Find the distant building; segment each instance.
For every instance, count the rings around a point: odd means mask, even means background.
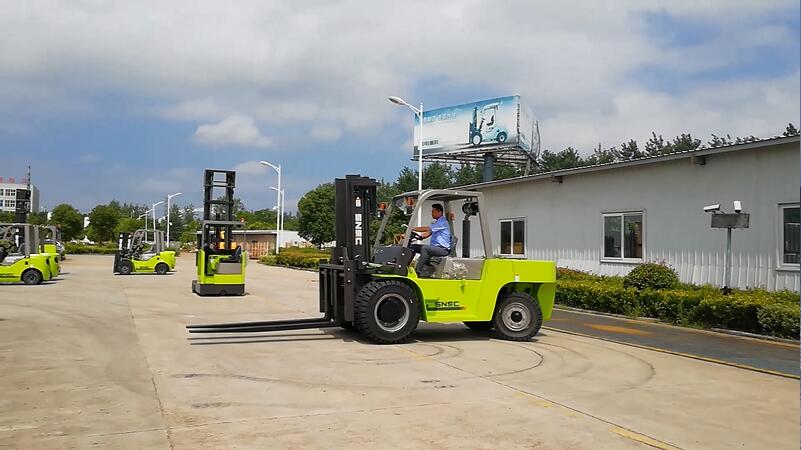
[[[14,212],[16,207],[16,197],[18,189],[26,189],[28,188],[26,180],[20,179],[18,180],[13,177],[0,177],[0,211],[9,212]],[[35,185],[31,185],[31,203],[30,212],[37,213],[39,212],[39,190]]]
[[[675,268],[683,282],[723,285],[726,231],[710,228],[710,214],[703,211],[705,205],[720,204],[722,210],[731,212],[733,200],[741,200],[744,212],[750,213],[750,229],[733,231],[732,247],[733,261],[732,287],[799,290],[799,136],[791,136],[697,150],[622,162],[583,167],[477,184],[465,188],[482,192],[495,254],[503,257],[553,260],[560,266],[606,275],[624,275],[638,264],[650,261],[663,262]],[[479,226],[472,226],[470,252],[476,255],[482,251]],[[461,210],[454,221],[456,235],[461,236]]]

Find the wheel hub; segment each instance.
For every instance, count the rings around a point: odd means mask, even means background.
[[[531,320],[528,309],[523,305],[519,303],[511,303],[505,307],[502,313],[502,321],[507,328],[512,331],[522,331],[529,327]]]
[[[383,296],[375,303],[374,316],[377,325],[383,330],[389,332],[395,332],[401,329],[408,323],[410,314],[408,303],[402,298],[396,294],[391,293]]]

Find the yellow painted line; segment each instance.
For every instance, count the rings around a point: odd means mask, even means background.
[[[629,343],[592,335],[571,331],[557,329],[549,327],[542,327],[542,329],[564,333],[592,339],[596,339],[614,343],[653,351],[668,354],[685,357],[692,359],[724,365],[752,371],[793,379],[800,379],[799,375],[780,372],[768,369],[760,368],[703,356],[673,351],[639,344]]]
[[[617,426],[612,426],[611,431],[621,436],[635,441],[662,450],[680,450],[679,448],[664,442],[649,437],[645,435],[628,430]]]
[[[584,325],[589,328],[591,328],[602,331],[621,334],[636,335],[643,336],[653,334],[650,332],[644,331],[634,328],[616,326],[612,325],[594,324],[589,324],[585,323]]]

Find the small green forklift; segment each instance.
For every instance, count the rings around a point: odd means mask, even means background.
[[[544,320],[549,320],[553,309],[556,281],[555,262],[499,258],[491,243],[486,207],[481,192],[452,190],[426,190],[398,195],[389,205],[376,206],[376,180],[350,175],[336,181],[336,246],[329,261],[319,264],[320,311],[325,315],[321,318],[255,322],[187,325],[189,333],[248,333],[317,328],[340,327],[357,330],[375,343],[386,344],[402,342],[410,337],[420,321],[453,323],[460,322],[474,330],[493,330],[498,338],[524,342],[537,334]],[[411,244],[421,237],[409,232],[396,244],[388,245],[384,235],[395,208],[410,217],[407,229],[411,230],[423,210],[429,211],[433,203],[444,204],[445,216],[451,223],[458,209],[462,217],[462,257],[456,257],[456,239],[451,242],[451,255],[432,260],[435,267],[430,278],[419,277],[412,265],[414,254]],[[483,255],[471,257],[471,219],[478,216]],[[378,212],[384,216],[371,248],[371,219]]]
[[[129,275],[135,273],[152,273],[163,275],[175,270],[176,256],[174,251],[164,251],[165,244],[163,231],[157,230],[147,230],[139,229],[132,233],[120,233],[118,237],[118,248],[115,254],[113,272],[122,275]],[[153,238],[152,242],[147,239],[150,234]]]
[[[234,205],[235,171],[208,169],[204,173],[204,209],[196,257],[197,279],[192,281],[192,291],[201,296],[245,295],[245,275],[248,256],[244,246],[244,236],[241,244],[234,240],[233,233],[235,229],[244,229],[244,223],[234,220]]]
[[[35,239],[34,226],[29,224],[0,224],[0,283],[15,283],[22,282],[28,285],[37,285],[52,278],[51,266],[58,268],[58,263],[52,260],[52,257],[37,252],[38,245]]]

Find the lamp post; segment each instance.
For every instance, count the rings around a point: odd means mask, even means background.
[[[278,188],[270,186],[270,189],[277,191],[280,199],[280,201],[277,207],[277,213],[279,214],[279,218],[277,221],[277,237],[276,246],[279,247],[281,242],[282,234],[284,227],[285,196],[285,190],[279,190]]]
[[[164,203],[164,201],[159,201],[159,202],[152,204],[153,222],[154,237],[153,241],[155,244],[156,236],[156,210],[156,206],[157,206]]]
[[[423,135],[423,105],[421,101],[419,109],[413,106],[401,98],[396,96],[389,96],[388,100],[393,103],[398,105],[405,106],[411,109],[419,119],[420,133],[418,145],[418,191],[422,191],[423,169],[422,159]],[[418,214],[418,226],[422,226],[422,208],[420,208]]]
[[[278,178],[277,188],[270,188],[277,191],[277,206],[278,206],[276,222],[276,254],[280,253],[279,252],[281,236],[282,210],[282,206],[283,208],[281,197],[282,197],[281,190],[281,164],[275,165],[266,161],[260,161],[260,164],[271,167],[273,169],[277,172]]]
[[[183,194],[179,192],[177,193],[171,194],[167,196],[167,216],[166,235],[167,247],[171,246],[170,245],[170,202],[172,198]]]
[[[146,210],[145,213],[139,216],[140,219],[144,217],[145,221],[145,240],[146,240],[148,228],[147,225],[147,221],[148,215],[151,211],[150,210]]]

